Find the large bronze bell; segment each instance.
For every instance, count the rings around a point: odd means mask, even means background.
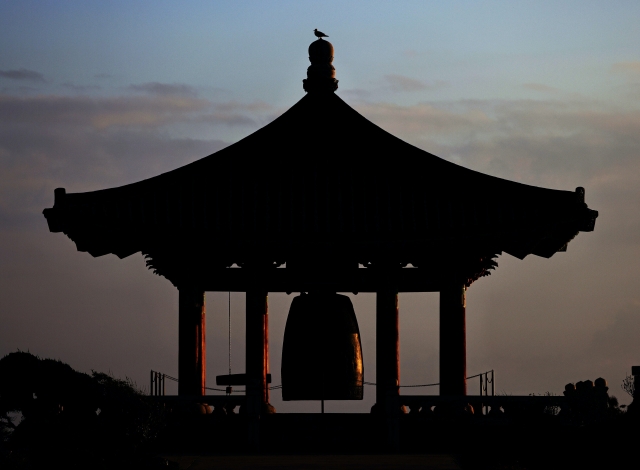
[[[312,293],[295,297],[292,302],[286,324],[283,343],[281,374],[283,400],[363,400],[363,365],[360,335],[357,321],[351,300],[345,295]]]

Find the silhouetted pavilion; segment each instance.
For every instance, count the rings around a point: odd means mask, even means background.
[[[239,142],[198,161],[159,176],[125,186],[84,193],[69,193],[57,188],[53,208],[43,210],[51,232],[63,232],[76,243],[77,249],[95,257],[110,254],[123,258],[141,251],[151,269],[179,288],[179,395],[204,395],[205,378],[205,291],[246,291],[246,343],[247,409],[253,414],[268,410],[268,292],[375,292],[376,296],[376,402],[387,413],[394,413],[385,404],[399,389],[398,293],[405,292],[440,292],[440,390],[443,395],[466,395],[465,291],[473,282],[497,266],[495,258],[504,251],[520,259],[532,254],[548,258],[565,247],[581,231],[593,231],[597,212],[586,207],[584,190],[562,191],[531,186],[493,177],[458,166],[402,141],[362,117],[333,92],[337,89],[331,44],[319,38],[309,48],[311,64],[304,85],[307,94],[282,116]]]

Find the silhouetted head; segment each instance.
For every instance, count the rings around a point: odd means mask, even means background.
[[[600,377],[601,378],[597,378],[594,383],[595,387],[602,388],[607,387],[607,382],[604,378]]]
[[[583,382],[585,389],[592,389],[594,387],[594,383],[590,380],[587,380]]]
[[[575,392],[576,388],[576,387],[573,383],[569,383],[565,385],[564,389],[566,393],[571,393]]]

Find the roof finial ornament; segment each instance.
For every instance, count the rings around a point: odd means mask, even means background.
[[[338,80],[335,79],[335,69],[332,64],[334,50],[332,44],[328,41],[321,39],[328,36],[315,28],[314,33],[318,39],[309,45],[309,59],[311,63],[307,70],[307,79],[303,79],[303,87],[306,92],[334,92],[338,87]]]

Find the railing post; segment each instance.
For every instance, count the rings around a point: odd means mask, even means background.
[[[492,396],[495,396],[495,379],[494,370],[491,370],[491,375],[492,379],[491,384],[492,382]]]
[[[153,396],[153,370],[151,370],[150,373],[150,387],[149,392],[150,396]]]

